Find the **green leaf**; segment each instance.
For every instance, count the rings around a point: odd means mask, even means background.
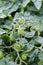
[[[12,21],[8,20],[6,20],[4,25],[2,25],[2,29],[3,28],[11,30],[12,28]]]
[[[6,31],[0,28],[0,35],[1,35],[5,33],[6,33]]]
[[[28,41],[24,38],[20,38],[19,43],[23,46],[27,45]]]
[[[24,35],[26,38],[30,38],[34,36],[35,35],[35,31],[29,32],[26,31]]]
[[[41,50],[39,54],[39,58],[42,62],[43,60],[43,50]]]
[[[29,62],[31,62],[35,60],[35,59],[38,55],[38,49],[34,49],[32,50],[28,53],[28,57],[30,57]]]
[[[5,18],[7,16],[5,14],[1,13],[0,14],[0,18]]]
[[[33,45],[29,44],[27,44],[27,47],[30,52],[34,47]]]
[[[10,61],[7,59],[4,59],[0,60],[0,65],[18,65],[12,61]]]
[[[32,1],[37,9],[39,10],[41,8],[42,4],[42,0],[32,0]]]
[[[35,41],[41,44],[43,44],[43,37],[40,37],[40,36],[36,38]]]
[[[26,7],[26,5],[31,1],[29,0],[23,0],[22,6],[25,7]]]

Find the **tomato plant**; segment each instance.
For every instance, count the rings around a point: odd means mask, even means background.
[[[0,0],[0,65],[43,65],[43,0]]]

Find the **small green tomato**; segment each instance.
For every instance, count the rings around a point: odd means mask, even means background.
[[[3,33],[2,38],[5,42],[8,42],[9,38],[8,34],[4,34]]]
[[[22,60],[26,60],[27,58],[26,54],[22,54],[21,57]]]
[[[15,26],[15,29],[18,29],[19,27],[19,25],[17,23]]]
[[[19,24],[23,24],[24,22],[23,18],[22,20],[21,18],[18,22]]]
[[[39,31],[40,29],[41,28],[37,25],[35,28],[36,31]]]
[[[22,48],[22,46],[16,43],[15,45],[14,43],[14,48],[17,50],[21,50]]]

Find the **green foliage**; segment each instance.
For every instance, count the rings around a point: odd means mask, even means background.
[[[43,65],[43,0],[0,0],[0,65]]]

